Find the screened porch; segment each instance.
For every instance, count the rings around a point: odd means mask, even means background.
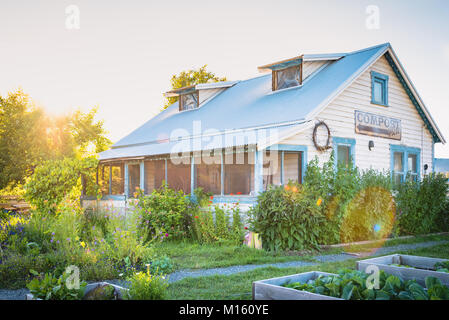
[[[253,203],[258,193],[267,189],[269,185],[281,185],[290,181],[302,182],[305,167],[306,149],[300,146],[282,146],[278,145],[258,152],[254,146],[248,146],[197,152],[185,154],[171,154],[155,156],[141,157],[134,159],[113,160],[100,162],[97,173],[97,182],[100,188],[104,199],[125,200],[135,198],[136,192],[140,189],[146,194],[150,194],[165,183],[174,190],[181,190],[186,194],[192,194],[194,189],[199,188],[214,195],[214,202],[230,202]]]

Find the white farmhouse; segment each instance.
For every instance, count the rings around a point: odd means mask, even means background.
[[[249,80],[202,84],[170,91],[166,96],[180,96],[177,102],[113,145],[111,149],[101,153],[98,180],[102,188],[105,200],[112,201],[115,206],[126,208],[129,199],[133,198],[136,188],[143,189],[146,194],[166,181],[171,188],[180,189],[189,195],[197,186],[214,194],[213,201],[217,203],[238,202],[243,205],[253,205],[258,193],[266,189],[269,184],[283,184],[291,180],[302,182],[309,161],[317,157],[324,163],[334,151],[336,162],[353,163],[361,169],[390,170],[396,182],[404,181],[407,173],[417,179],[433,170],[434,144],[445,140],[393,50],[388,43],[349,53],[304,55],[259,67],[266,74]]]

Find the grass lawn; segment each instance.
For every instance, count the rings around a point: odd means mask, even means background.
[[[165,254],[171,258],[175,264],[177,269],[201,269],[232,266],[236,265],[259,264],[295,261],[314,261],[313,255],[322,254],[328,254],[344,252],[359,252],[368,251],[373,248],[377,248],[383,246],[390,246],[402,244],[407,244],[431,241],[449,240],[449,235],[440,235],[438,236],[421,236],[405,239],[398,239],[390,240],[373,244],[353,246],[344,248],[334,248],[312,252],[280,252],[274,253],[261,250],[252,249],[242,246],[232,246],[227,244],[219,245],[215,244],[207,245],[202,245],[192,242],[165,242],[156,246],[157,253]]]
[[[312,266],[293,268],[283,268],[267,267],[227,276],[220,275],[195,278],[189,278],[170,284],[169,289],[169,299],[186,299],[190,300],[213,299],[222,299],[226,300],[241,299],[251,299],[252,282],[259,280],[276,277],[295,274],[314,270],[318,271],[335,272],[343,268],[350,268],[355,269],[357,259],[351,259],[343,262],[325,263],[316,266]],[[406,251],[400,251],[400,253],[433,257],[449,258],[449,245],[445,244],[432,247]]]
[[[301,260],[308,261],[314,261],[311,257],[311,253],[305,254],[284,252],[274,253],[263,250],[252,249],[244,246],[231,246],[226,244],[220,245],[213,244],[209,245],[201,245],[197,243],[189,242],[166,242],[156,246],[156,251],[160,254],[165,254],[171,258],[175,264],[177,269],[202,269],[220,267],[226,267],[235,265],[260,264],[282,262]]]

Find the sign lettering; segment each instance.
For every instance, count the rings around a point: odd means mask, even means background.
[[[396,119],[383,116],[355,110],[355,133],[361,134],[380,137],[392,139],[397,140],[401,140],[401,120]]]

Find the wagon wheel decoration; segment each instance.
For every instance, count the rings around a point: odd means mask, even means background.
[[[331,136],[329,127],[327,125],[324,121],[320,121],[315,125],[313,133],[313,141],[315,148],[319,151],[325,151],[331,148],[330,143]]]

